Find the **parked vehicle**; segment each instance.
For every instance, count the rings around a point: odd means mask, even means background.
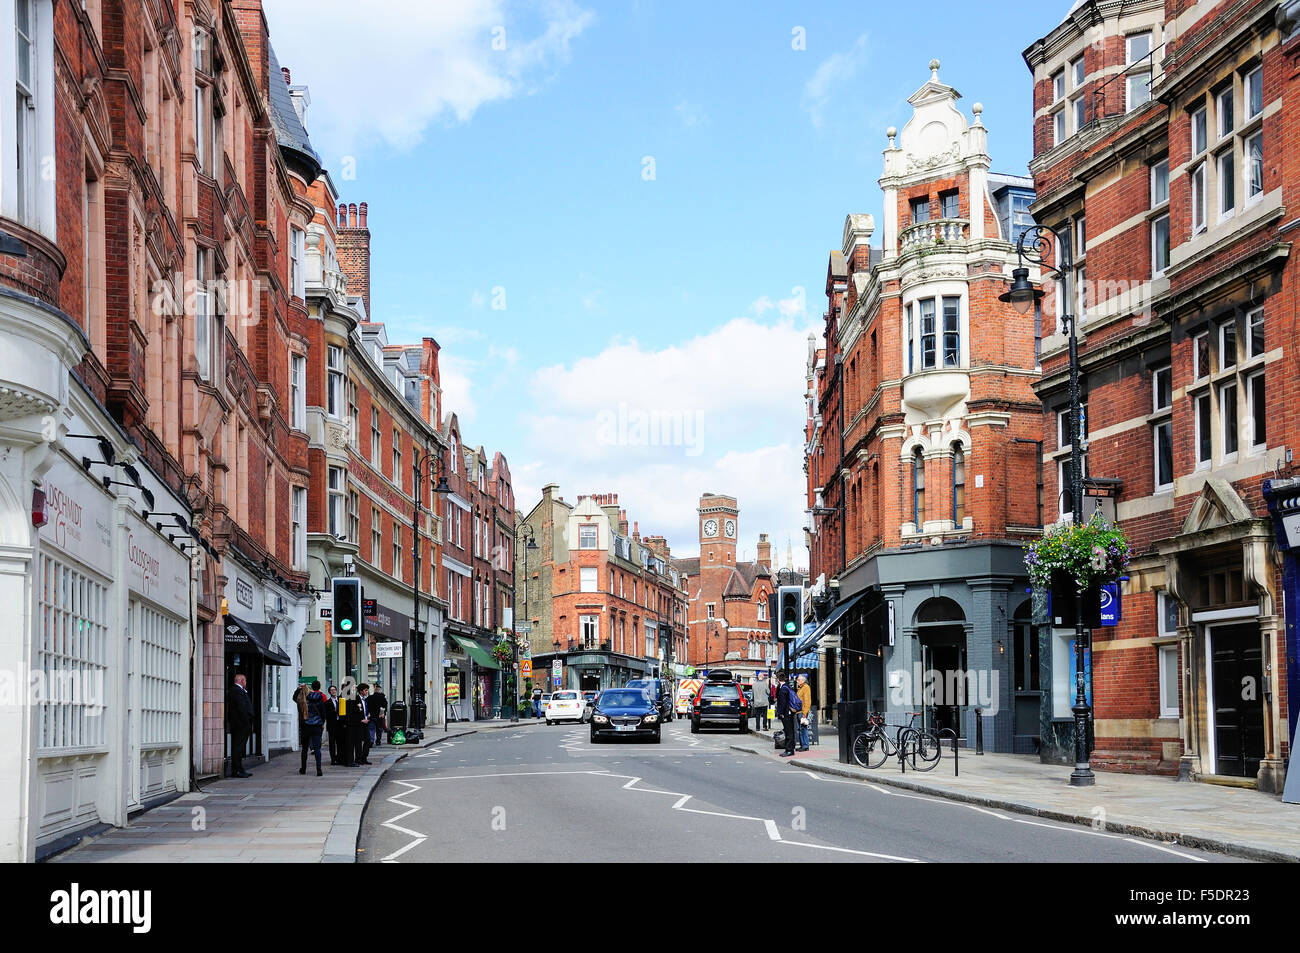
[[[592,713],[599,692],[587,690],[582,693],[584,703],[583,720],[585,721],[589,719]]]
[[[674,713],[674,704],[671,683],[660,678],[631,679],[625,687],[643,690],[649,693],[659,712],[662,721],[671,721]]]
[[[654,744],[661,741],[661,719],[657,702],[647,691],[638,688],[626,687],[621,689],[608,689],[601,692],[591,716],[590,738],[593,744],[611,738],[616,739],[639,737],[648,737]]]
[[[698,733],[701,727],[718,725],[735,726],[739,733],[748,733],[749,707],[739,681],[714,679],[723,673],[711,673],[709,681],[704,684],[693,702],[691,712],[691,733]]]
[[[705,683],[703,679],[697,678],[685,678],[678,683],[676,691],[676,697],[675,714],[684,717],[690,717],[692,703],[696,695]]]
[[[584,716],[585,703],[580,693],[575,690],[561,690],[553,693],[544,710],[547,726],[559,721],[571,720],[582,724]]]

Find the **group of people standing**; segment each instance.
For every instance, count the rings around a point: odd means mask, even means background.
[[[796,736],[798,740],[798,751],[809,751],[809,731],[812,703],[811,689],[805,674],[800,674],[794,684],[784,670],[776,672],[776,715],[782,722],[785,739],[785,748],[781,757],[791,757],[795,754]]]
[[[301,754],[299,774],[306,774],[309,752],[314,755],[317,776],[322,776],[322,742],[326,738],[331,766],[350,767],[370,764],[368,757],[371,748],[381,746],[387,729],[388,700],[378,684],[373,691],[368,683],[357,684],[349,675],[340,686],[331,685],[324,693],[318,680],[299,686],[293,696],[298,712],[299,741]],[[243,674],[236,676],[227,697],[227,710],[231,736],[231,777],[247,778],[253,776],[243,768],[242,758],[254,722],[254,710]]]
[[[330,764],[342,767],[369,765],[368,755],[372,747],[382,746],[386,727],[387,700],[380,686],[376,685],[373,694],[368,683],[357,684],[350,676],[343,680],[341,687],[330,685],[327,694],[321,692],[319,681],[313,681],[310,687],[300,685],[293,698],[298,706],[301,756],[300,774],[305,774],[309,750],[314,755],[318,777],[322,775],[322,735],[327,736]]]

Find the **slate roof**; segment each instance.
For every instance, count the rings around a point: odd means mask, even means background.
[[[308,135],[297,114],[273,46],[268,43],[269,63],[269,94],[271,118],[277,141],[283,151],[287,153],[286,161],[296,159],[303,164],[304,172],[311,172],[306,176],[308,182],[314,181],[321,171],[321,160],[311,145]]]

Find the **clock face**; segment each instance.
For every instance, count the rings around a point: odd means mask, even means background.
[[[718,523],[716,519],[707,519],[704,524],[704,533],[706,537],[716,537],[718,532]]]
[[[727,537],[731,538],[735,538],[736,532],[736,526],[735,521],[728,519],[725,524],[725,532]]]

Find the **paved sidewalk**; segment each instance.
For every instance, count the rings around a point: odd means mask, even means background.
[[[507,721],[453,722],[448,730],[428,729],[421,744],[396,747],[386,745],[371,750],[371,767],[345,768],[328,765],[328,749],[323,747],[323,777],[316,777],[314,760],[309,757],[307,774],[299,775],[300,754],[290,752],[251,768],[251,779],[226,778],[201,784],[202,791],[192,791],[137,816],[126,827],[110,830],[50,859],[54,863],[356,862],[356,847],[361,817],[371,793],[389,767],[410,753],[479,731],[518,727]],[[518,724],[531,725],[538,722],[531,719]]]
[[[974,755],[971,749],[960,749],[957,777],[949,748],[932,771],[901,773],[896,759],[873,771],[838,762],[838,737],[833,729],[821,726],[821,744],[781,759],[769,732],[752,732],[731,745],[733,749],[792,763],[809,770],[1055,820],[1101,826],[1108,830],[1261,860],[1300,862],[1300,806],[1283,804],[1279,797],[1255,791],[1196,782],[1177,782],[1170,778],[1099,771],[1091,788],[1073,788],[1068,783],[1071,767],[1041,763],[1036,756],[997,754]]]

